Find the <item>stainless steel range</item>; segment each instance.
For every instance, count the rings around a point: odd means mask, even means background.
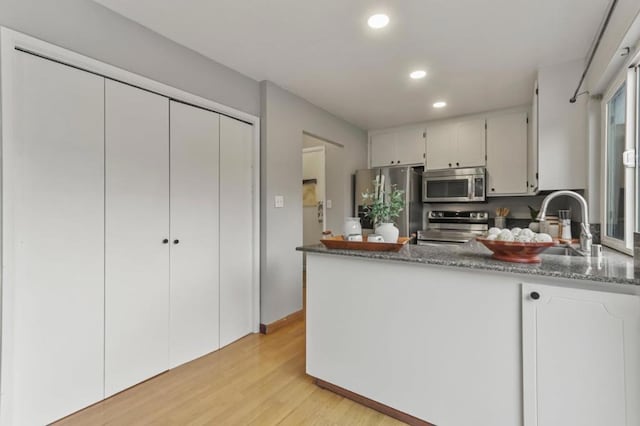
[[[488,224],[489,214],[485,211],[430,211],[428,214],[428,224],[426,230],[418,231],[417,236],[418,245],[447,244],[467,242],[477,236],[485,234],[489,228]]]

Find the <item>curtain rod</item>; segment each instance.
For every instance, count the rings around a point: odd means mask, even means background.
[[[596,53],[601,40],[602,39],[607,27],[618,0],[612,0],[612,1],[606,16],[600,31],[594,44],[585,69],[583,72],[577,87],[573,96],[569,101],[571,103],[575,103],[581,87],[587,74]]]

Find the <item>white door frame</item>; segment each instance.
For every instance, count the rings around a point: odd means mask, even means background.
[[[114,80],[150,91],[177,101],[193,105],[249,123],[253,126],[253,246],[253,317],[252,326],[255,333],[259,332],[260,314],[260,118],[239,110],[170,86],[108,64],[101,62],[49,43],[4,27],[0,27],[0,70],[2,102],[2,131],[1,136],[3,141],[9,138],[11,134],[11,120],[6,119],[11,112],[8,106],[9,97],[8,95],[12,82],[11,72],[16,51],[19,50],[74,67]]]
[[[327,208],[326,203],[327,197],[326,174],[326,150],[324,146],[317,146],[313,147],[303,148],[303,155],[307,153],[318,152],[322,152],[322,156],[321,165],[323,172],[322,180],[323,178],[324,197],[322,201],[323,203],[323,217],[322,228],[323,232],[326,231],[327,214],[326,210]]]

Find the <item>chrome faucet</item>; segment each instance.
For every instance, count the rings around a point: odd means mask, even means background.
[[[580,204],[582,212],[582,218],[580,238],[580,251],[582,255],[590,257],[593,238],[590,229],[587,203],[584,197],[574,191],[562,190],[561,191],[557,191],[550,194],[544,198],[540,211],[537,218],[538,221],[544,221],[545,219],[547,209],[550,201],[559,196],[568,196],[577,200]]]

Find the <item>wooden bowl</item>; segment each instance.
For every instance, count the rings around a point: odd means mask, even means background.
[[[518,263],[540,263],[541,261],[539,254],[548,248],[556,245],[556,242],[537,242],[533,243],[513,242],[490,240],[479,237],[475,239],[480,242],[493,252],[493,258],[499,260]]]
[[[346,241],[342,235],[338,235],[338,236],[327,238],[320,241],[326,248],[331,249],[356,250],[389,252],[397,252],[412,239],[411,238],[405,237],[399,237],[397,243],[374,242],[362,241]]]

